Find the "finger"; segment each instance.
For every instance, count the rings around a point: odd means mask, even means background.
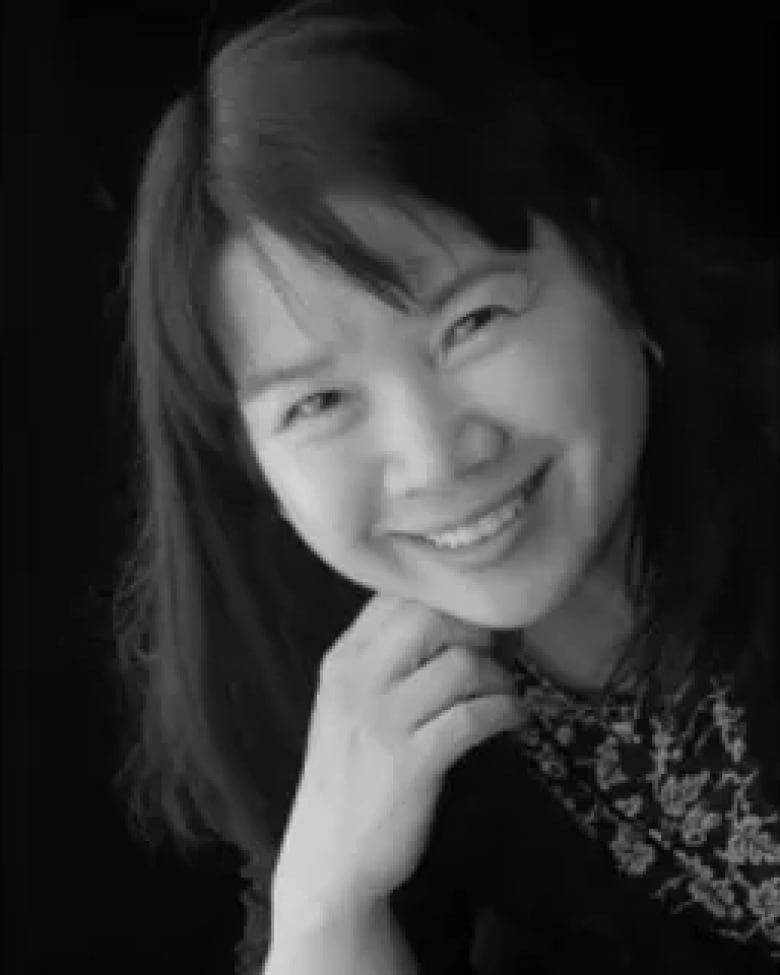
[[[492,694],[515,694],[515,685],[511,674],[482,652],[460,647],[451,647],[416,671],[406,680],[397,684],[390,692],[390,706],[395,717],[408,733],[461,701]]]

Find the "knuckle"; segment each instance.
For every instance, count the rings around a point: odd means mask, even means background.
[[[363,695],[356,672],[353,668],[347,667],[337,655],[330,658],[324,658],[320,666],[319,691],[336,702],[347,711],[354,712],[360,709],[361,700]]]
[[[464,739],[470,739],[478,730],[479,726],[478,711],[478,707],[474,701],[465,702],[456,712],[457,720],[457,732],[460,737]]]
[[[318,684],[318,694],[329,697],[341,697],[343,693],[342,681],[341,676],[335,663],[331,661],[320,666]]]
[[[461,684],[472,687],[480,680],[481,674],[481,669],[478,655],[466,648],[460,647],[456,647],[453,652],[452,661],[452,666],[456,677]]]
[[[319,669],[320,678],[330,680],[338,666],[339,660],[340,659],[335,647],[330,647],[323,655],[320,662]]]

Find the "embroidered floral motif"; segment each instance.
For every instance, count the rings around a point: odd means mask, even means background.
[[[570,725],[564,724],[557,728],[555,734],[556,739],[561,745],[566,746],[571,744],[574,737],[574,733]]]
[[[615,801],[615,807],[627,817],[631,819],[635,818],[641,809],[642,805],[640,797],[635,795],[625,799],[619,799]]]
[[[538,755],[538,760],[542,769],[545,774],[554,778],[563,779],[567,777],[567,771],[566,767],[558,758],[554,749],[546,743],[542,743]]]
[[[658,801],[664,813],[669,816],[677,818],[683,816],[692,804],[699,800],[702,787],[711,775],[707,769],[697,775],[691,775],[685,776],[678,780],[674,775],[670,775],[659,786],[657,790]]]
[[[628,781],[627,776],[622,772],[617,744],[614,738],[607,737],[596,749],[596,776],[600,790],[606,790],[617,784]]]
[[[760,828],[762,821],[758,816],[748,815],[736,822],[725,853],[726,860],[735,865],[746,863],[757,865],[763,863],[780,864],[780,850],[766,831]]]
[[[780,919],[780,877],[776,876],[765,881],[756,888],[749,892],[749,906],[755,915],[762,918],[769,924],[776,924]]]
[[[720,824],[722,817],[717,813],[708,813],[700,806],[694,806],[687,814],[681,828],[681,835],[684,842],[691,846],[699,846],[707,841],[709,832]]]
[[[644,874],[655,858],[655,852],[653,847],[638,837],[636,831],[621,823],[614,839],[610,845],[613,853],[621,869],[631,875]]]
[[[721,676],[685,681],[663,714],[648,713],[645,684],[624,695],[615,695],[599,713],[594,706],[552,684],[530,661],[516,659],[513,673],[528,718],[515,737],[533,775],[560,801],[584,833],[609,848],[618,871],[642,886],[671,912],[693,911],[697,920],[727,939],[759,944],[776,960],[780,960],[780,814],[761,792],[757,768],[747,752],[744,709],[732,700],[732,683]]]

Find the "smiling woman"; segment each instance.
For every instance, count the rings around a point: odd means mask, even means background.
[[[389,5],[311,2],[282,10],[224,42],[160,123],[144,165],[131,250],[130,344],[140,429],[139,534],[117,602],[119,662],[140,723],[123,777],[140,824],[165,826],[182,845],[216,837],[247,856],[247,924],[238,955],[241,973],[349,971],[494,973],[587,964],[602,972],[658,971],[684,957],[687,972],[758,970],[780,954],[774,617],[775,375],[753,367],[774,344],[770,313],[774,260],[740,240],[713,239],[674,209],[635,162],[627,161],[585,100],[454,19],[404,21]]]
[[[325,392],[339,394],[338,408],[304,416],[297,407],[322,394],[323,375],[278,384],[244,401],[243,420],[260,467],[300,538],[338,574],[376,592],[394,592],[499,631],[525,627],[545,616],[582,570],[600,536],[614,523],[636,469],[644,438],[647,392],[641,344],[586,275],[550,221],[534,216],[529,247],[522,253],[500,250],[428,205],[415,222],[388,205],[351,198],[334,201],[334,210],[366,246],[393,267],[404,253],[425,254],[430,285],[406,311],[351,284],[332,265],[314,264],[267,231],[259,244],[295,288],[295,303],[282,302],[267,284],[253,246],[240,240],[225,250],[217,272],[226,326],[240,341],[239,371],[245,362],[292,363],[311,350],[310,336],[340,322],[351,339],[329,367]],[[398,532],[425,535],[450,527],[464,531],[552,457],[554,461],[539,516],[550,523],[513,548],[511,560],[492,560],[479,575],[454,571],[481,556],[483,547],[439,557],[395,542]],[[572,612],[568,626],[577,633],[578,658],[588,662],[606,634],[589,635],[581,612]],[[475,310],[502,309],[482,329],[468,329]]]

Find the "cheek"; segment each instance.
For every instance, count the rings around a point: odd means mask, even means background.
[[[588,358],[588,350],[574,343],[559,343],[547,342],[531,347],[518,345],[502,354],[486,388],[492,411],[511,420],[530,436],[541,434],[566,440],[583,427],[591,427],[603,395],[603,383]]]
[[[360,534],[369,522],[368,501],[369,493],[349,465],[336,463],[302,464],[287,459],[273,464],[267,463],[264,469],[276,495],[283,503],[296,526],[309,537],[342,539]]]
[[[597,496],[622,491],[635,466],[643,441],[646,419],[644,401],[644,374],[636,369],[624,339],[615,343],[607,336],[604,341],[567,344],[567,349],[546,347],[534,356],[518,356],[525,364],[514,372],[520,379],[516,396],[506,395],[499,409],[521,436],[549,439],[551,446],[565,453],[575,495],[588,512],[587,521],[596,519]]]
[[[637,356],[630,337],[610,312],[598,301],[591,300],[574,307],[560,306],[555,322],[551,321],[541,359],[535,366],[541,381],[546,381],[549,399],[548,405],[564,427],[573,430],[622,425],[625,411],[632,413],[644,394],[644,376],[642,358]]]

